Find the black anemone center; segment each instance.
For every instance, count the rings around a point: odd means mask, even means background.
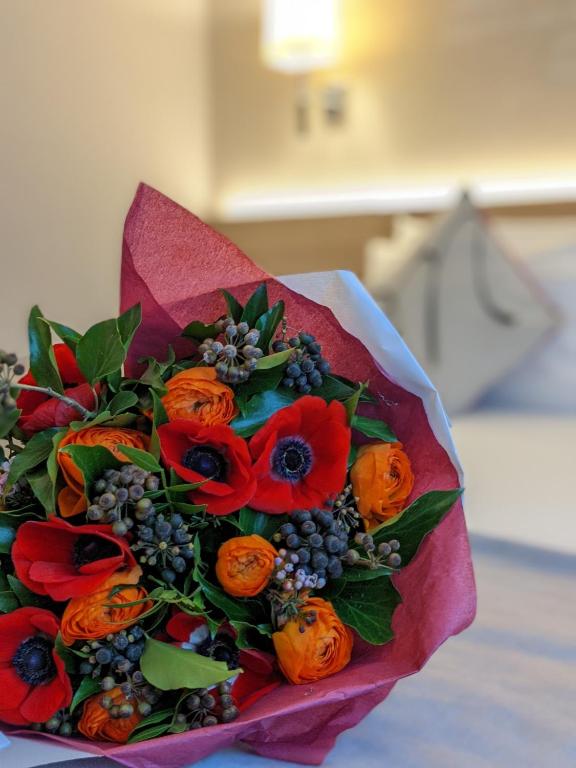
[[[52,642],[39,634],[26,639],[21,642],[12,660],[12,665],[20,678],[27,684],[36,686],[47,682],[56,676],[56,668],[52,655]]]
[[[80,535],[74,545],[72,556],[74,566],[78,568],[89,563],[102,559],[113,557],[119,554],[119,548],[116,543],[108,539],[102,538],[96,535]]]
[[[223,481],[226,471],[226,462],[223,456],[215,449],[211,446],[205,445],[199,445],[186,450],[182,457],[181,462],[183,466],[207,478],[210,478],[216,481]]]
[[[301,437],[288,437],[280,440],[273,451],[271,458],[272,469],[279,478],[295,482],[306,476],[311,471],[313,454],[309,445]]]

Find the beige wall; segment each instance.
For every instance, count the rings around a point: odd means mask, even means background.
[[[349,113],[345,127],[333,130],[316,122],[309,137],[298,136],[293,129],[294,80],[267,70],[260,63],[258,53],[260,0],[212,0],[212,49],[213,130],[217,151],[214,165],[216,200],[220,203],[230,196],[307,187],[348,187],[355,184],[422,184],[435,180],[464,180],[471,177],[550,176],[576,173],[576,65],[576,4],[571,0],[345,0],[345,49],[341,64],[332,75],[349,89]],[[317,86],[333,77],[319,74],[314,80]]]
[[[0,0],[0,292],[2,319],[0,346],[25,352],[25,319],[29,306],[37,301],[48,316],[81,328],[117,312],[122,222],[139,180],[145,180],[191,208],[205,212],[209,191],[209,134],[207,122],[205,0]]]

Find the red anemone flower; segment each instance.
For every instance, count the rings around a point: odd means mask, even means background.
[[[273,655],[254,649],[244,649],[239,652],[238,665],[243,671],[233,682],[231,692],[237,707],[242,712],[262,697],[280,685],[282,679],[278,671],[276,661]],[[210,646],[215,640],[218,645],[218,638],[221,633],[230,635],[235,638],[235,632],[229,625],[225,624],[217,632],[215,638],[211,637],[206,620],[198,616],[191,616],[182,612],[178,612],[167,622],[166,631],[171,638],[177,641],[181,647],[206,655],[210,655]],[[218,658],[217,652],[213,658]]]
[[[273,514],[287,513],[299,509],[321,508],[344,487],[347,470],[347,463],[350,446],[350,435],[345,408],[340,402],[334,401],[328,404],[321,398],[313,396],[304,396],[293,404],[276,412],[250,441],[250,449],[254,462],[254,469],[258,483],[256,493],[249,505],[255,509]]]
[[[14,725],[27,725],[45,722],[59,710],[69,705],[72,699],[72,688],[63,662],[55,652],[54,641],[59,629],[59,619],[48,610],[32,607],[23,607],[0,617],[0,721]]]
[[[187,483],[203,483],[199,487],[189,493],[189,497],[194,504],[206,504],[208,513],[215,515],[225,515],[239,509],[249,502],[255,490],[256,485],[247,444],[227,425],[206,426],[189,420],[175,420],[158,427],[158,433],[162,458],[165,464],[173,469],[181,479]]]
[[[136,566],[136,561],[126,539],[112,535],[111,525],[94,525],[74,526],[60,519],[54,519],[46,522],[29,521],[19,526],[11,554],[17,576],[29,589],[38,594],[48,595],[54,600],[61,601],[90,594],[103,582],[120,568]]]
[[[58,399],[39,392],[22,390],[17,399],[17,407],[23,411],[18,424],[27,435],[49,428],[67,426],[72,421],[80,417],[79,411]],[[94,404],[94,395],[77,365],[73,352],[64,344],[55,344],[53,349],[56,362],[65,390],[66,395],[86,408],[91,408]],[[20,379],[19,383],[29,385],[38,384],[30,371]]]

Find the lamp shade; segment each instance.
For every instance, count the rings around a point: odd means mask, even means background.
[[[340,41],[340,0],[263,0],[262,43],[262,56],[266,65],[272,69],[288,73],[303,73],[325,68],[334,64],[339,53]]]

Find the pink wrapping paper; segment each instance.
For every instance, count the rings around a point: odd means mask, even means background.
[[[354,726],[387,696],[400,678],[417,672],[447,638],[464,630],[475,615],[476,597],[470,553],[462,506],[459,501],[436,530],[427,537],[414,561],[393,580],[404,599],[393,616],[394,640],[383,646],[370,646],[357,639],[352,663],[339,674],[309,686],[282,685],[232,723],[125,746],[92,743],[82,740],[52,737],[71,746],[108,757],[130,768],[182,768],[239,740],[262,756],[308,764],[320,764],[341,732]],[[370,382],[371,390],[381,397],[374,411],[396,431],[411,459],[416,479],[413,498],[429,490],[459,487],[457,473],[445,451],[434,437],[420,399],[394,384],[361,343],[342,329],[330,310],[290,290],[253,264],[238,248],[187,211],[148,186],[141,184],[125,224],[122,265],[121,310],[141,301],[144,321],[136,336],[128,368],[137,371],[137,358],[150,354],[164,360],[169,342],[181,349],[180,330],[193,319],[209,322],[226,311],[218,288],[225,287],[242,301],[252,292],[257,282],[266,280],[271,301],[284,297],[290,326],[311,330],[321,341],[335,373]]]

